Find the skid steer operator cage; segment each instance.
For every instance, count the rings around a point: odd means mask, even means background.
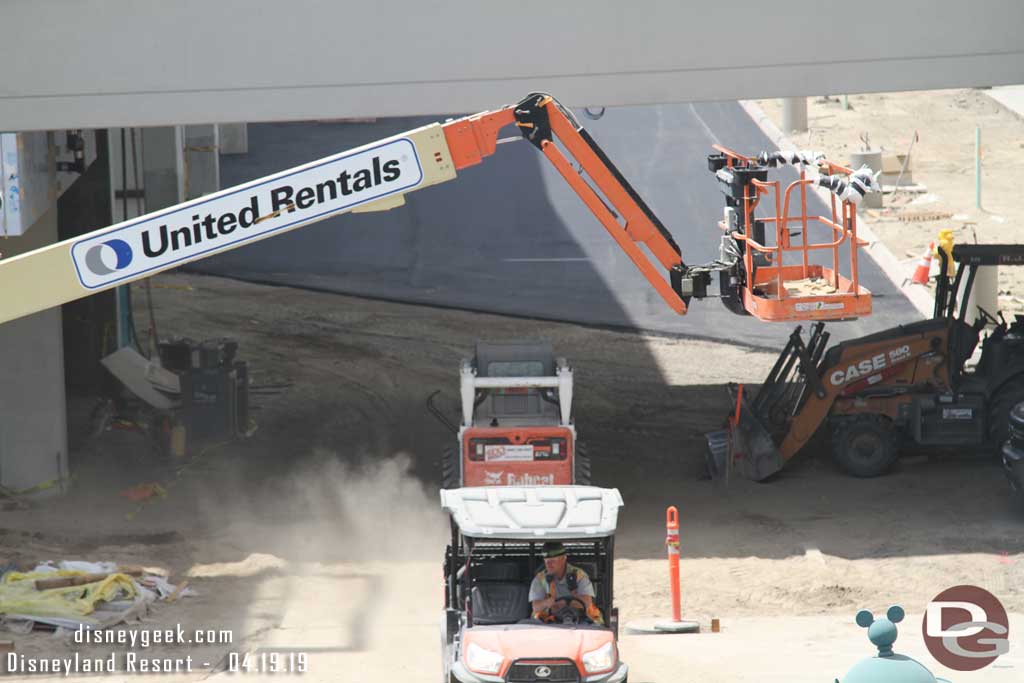
[[[742,288],[744,309],[760,319],[770,321],[856,318],[871,313],[871,293],[860,285],[858,271],[858,248],[868,243],[857,236],[857,204],[866,192],[877,187],[868,169],[855,171],[808,152],[763,152],[756,157],[747,157],[715,144],[716,154],[709,156],[709,168],[723,185],[727,198],[726,218],[719,225],[737,244],[745,278]],[[830,190],[831,216],[808,215],[808,188],[819,185]],[[784,163],[793,164],[800,176],[784,188],[781,180],[768,180],[768,170]],[[827,228],[831,238],[823,242],[812,242],[808,231],[815,222]],[[840,249],[849,243],[849,277],[840,274]],[[831,254],[831,267],[811,263],[812,252],[823,251]],[[774,226],[774,245],[766,244],[766,227]],[[799,263],[786,265],[786,254],[798,254]],[[794,191],[799,195],[798,206],[794,206]],[[755,217],[755,211],[760,205],[763,214]],[[769,213],[774,203],[774,214]]]

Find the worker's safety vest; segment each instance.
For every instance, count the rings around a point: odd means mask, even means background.
[[[566,569],[566,580],[571,592],[575,591],[575,587],[586,575],[583,570],[568,563]],[[536,578],[543,584],[547,584],[547,597],[558,599],[557,590],[557,580],[548,581],[546,571],[537,572]],[[587,616],[596,624],[604,625],[603,616],[592,598],[586,612]],[[548,610],[533,612],[533,618],[549,623],[557,620]]]

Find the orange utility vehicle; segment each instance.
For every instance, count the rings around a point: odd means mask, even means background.
[[[903,447],[913,444],[932,447],[951,446],[999,449],[1008,438],[1010,410],[1024,398],[1024,315],[1010,323],[980,308],[980,318],[968,321],[970,295],[978,266],[1024,265],[1024,245],[967,244],[953,246],[952,259],[959,264],[954,278],[948,277],[948,255],[941,249],[933,317],[827,347],[829,336],[822,323],[815,323],[806,342],[798,326],[763,385],[754,392],[731,386],[735,409],[728,419],[728,428],[707,434],[712,475],[736,473],[760,481],[782,469],[822,427],[830,432],[833,458],[849,473],[863,478],[883,474],[895,463]],[[984,339],[976,364],[969,364],[987,323],[994,327]]]
[[[442,455],[442,488],[478,486],[590,485],[590,461],[577,438],[571,411],[573,392],[573,372],[564,358],[555,358],[551,343],[540,341],[508,341],[504,342],[477,342],[473,360],[463,360],[460,374],[461,424],[457,429],[428,401],[430,410],[457,435],[457,443]]]
[[[618,612],[614,604],[614,536],[622,500],[619,490],[590,487],[537,487],[481,487],[440,491],[442,507],[451,517],[451,537],[444,560],[444,615],[441,619],[444,677],[445,683],[626,683],[629,667],[618,656]],[[559,541],[566,547],[570,564],[585,571],[594,589],[593,603],[600,612],[602,624],[591,617],[580,600],[570,599],[550,623],[531,618],[530,583],[545,568],[540,549],[545,541]]]

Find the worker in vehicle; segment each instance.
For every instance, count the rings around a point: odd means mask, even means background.
[[[561,542],[545,542],[541,548],[545,566],[543,571],[538,572],[531,584],[529,594],[533,618],[545,622],[553,622],[558,620],[557,615],[567,607],[582,609],[588,618],[594,623],[603,625],[603,618],[594,601],[595,595],[593,584],[585,571],[568,563],[567,551]]]

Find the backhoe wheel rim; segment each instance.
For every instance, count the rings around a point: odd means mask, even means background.
[[[863,462],[872,462],[876,461],[882,457],[884,450],[884,444],[882,440],[878,435],[871,433],[862,433],[854,436],[850,441],[850,451],[854,458]]]

